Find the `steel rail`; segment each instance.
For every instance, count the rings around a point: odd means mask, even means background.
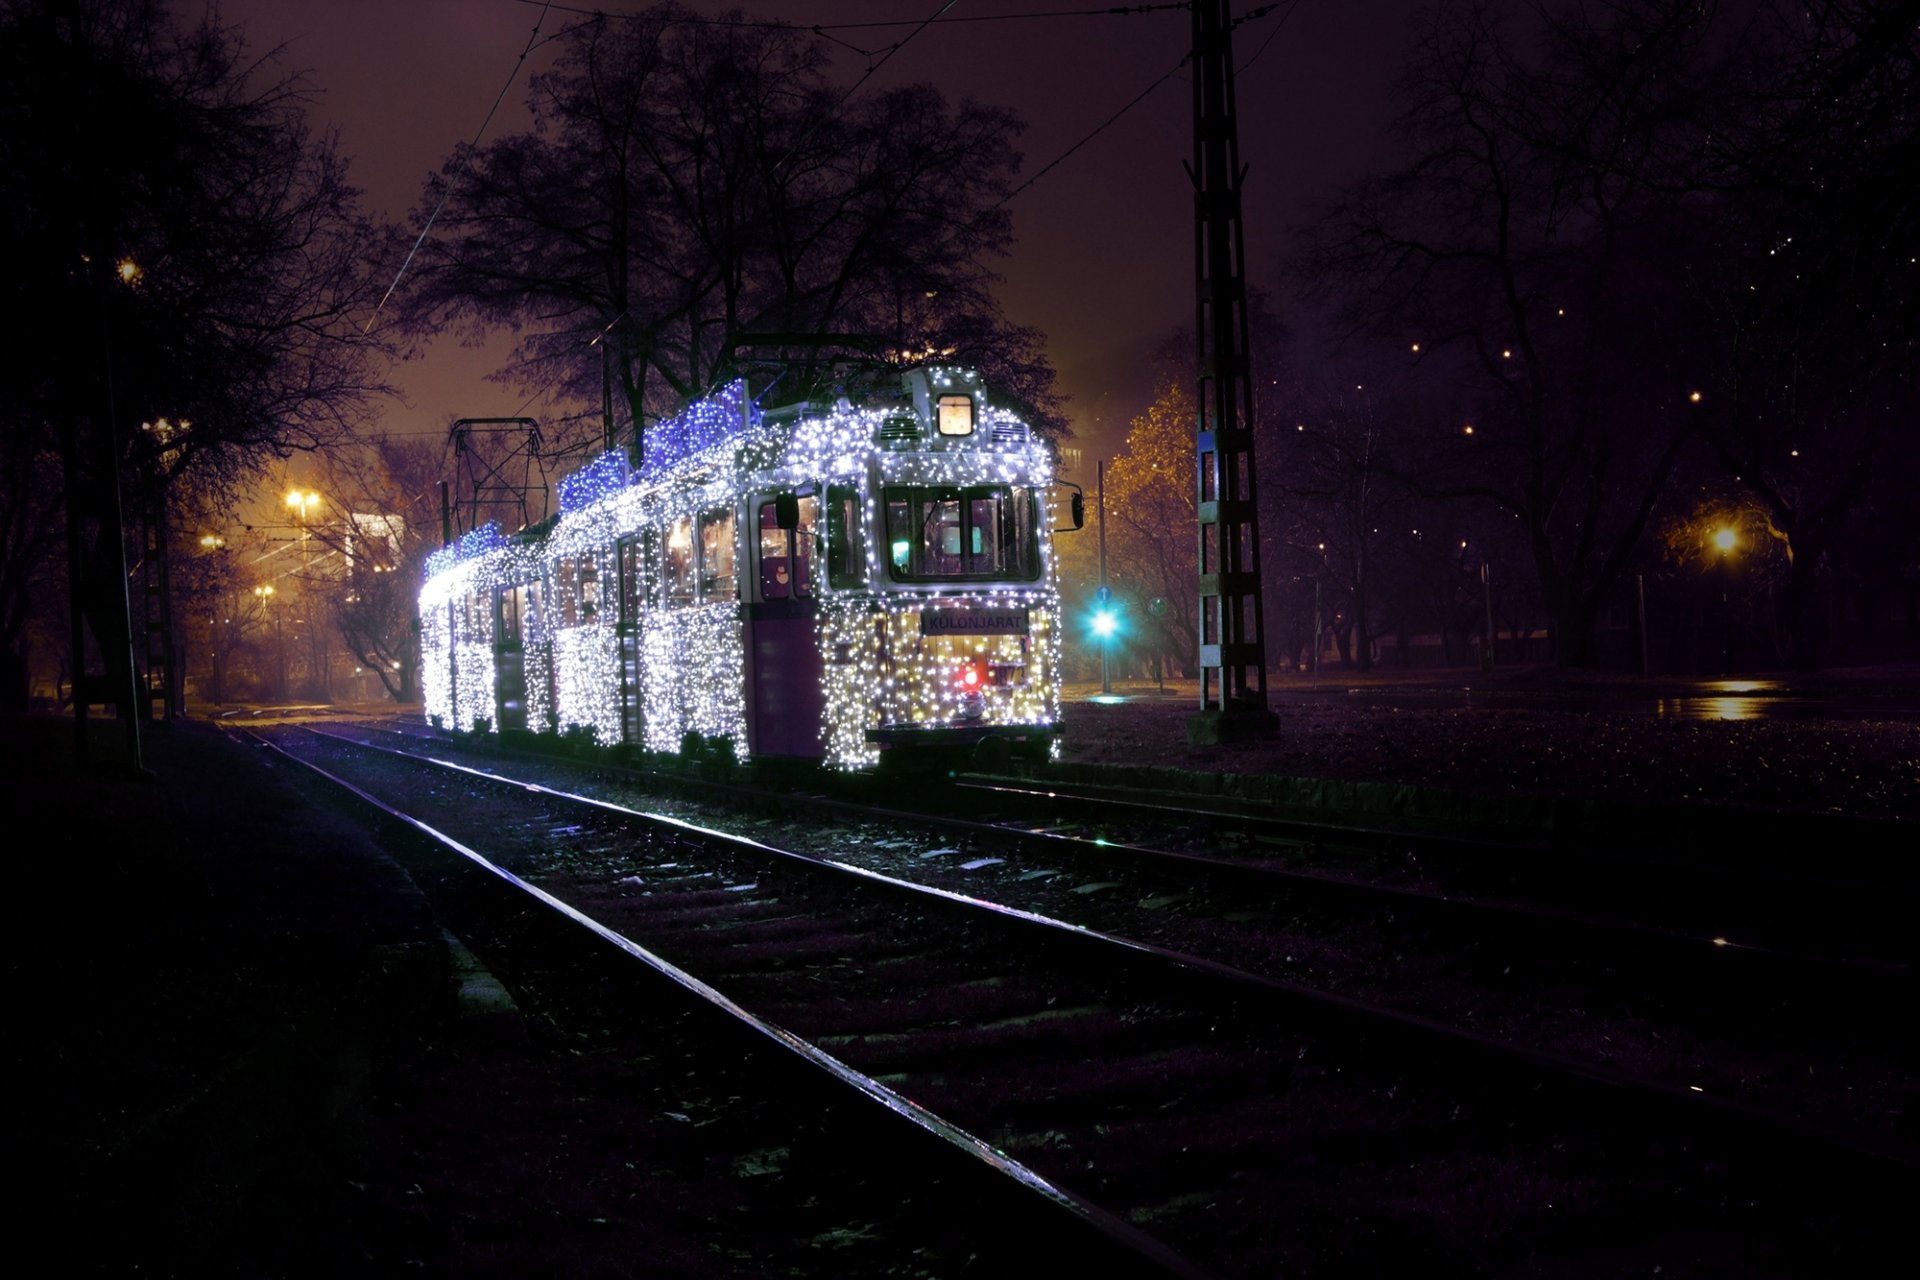
[[[1443,1051],[1463,1059],[1573,1084],[1603,1098],[1648,1104],[1688,1123],[1710,1127],[1739,1143],[1761,1142],[1772,1152],[1785,1143],[1800,1157],[1820,1164],[1835,1159],[1864,1161],[1893,1176],[1907,1178],[1920,1174],[1920,1156],[1905,1147],[1809,1123],[1775,1110],[1712,1093],[1700,1086],[1671,1084],[1585,1060],[1490,1037],[1423,1016],[1247,970],[1154,944],[808,853],[785,849],[731,832],[439,758],[368,743],[302,725],[306,732],[370,751],[396,756],[609,814],[691,834],[720,845],[829,870],[912,898],[941,900],[1103,949],[1113,948],[1369,1031],[1385,1030],[1424,1049]]]
[[[255,741],[307,769],[371,807],[401,823],[606,942],[756,1034],[906,1122],[1048,1202],[1158,1270],[1190,1280],[1208,1280],[1211,1274],[1138,1228],[1062,1186],[801,1037],[751,1012],[706,982],[498,864],[470,846],[382,800],[352,782],[249,731]],[[302,726],[307,732],[365,749],[426,761],[533,792],[650,820],[662,819],[582,797],[389,748],[366,743]],[[724,834],[667,818],[668,823],[702,835],[725,838]]]

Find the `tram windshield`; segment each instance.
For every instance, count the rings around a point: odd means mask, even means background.
[[[960,488],[938,487],[886,488],[887,563],[893,580],[917,582],[996,579],[1035,580],[1040,575],[1037,504],[1033,491],[1026,486],[984,486]]]

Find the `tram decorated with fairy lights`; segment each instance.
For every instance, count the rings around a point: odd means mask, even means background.
[[[650,428],[639,465],[624,451],[608,452],[558,485],[559,515],[516,534],[485,524],[431,555],[419,600],[426,713],[438,724],[458,729],[588,733],[600,744],[631,743],[656,752],[682,751],[689,734],[730,741],[737,757],[809,759],[848,769],[876,763],[885,749],[930,745],[1045,757],[1059,729],[1062,621],[1050,515],[1055,453],[1018,415],[991,403],[976,370],[931,365],[904,371],[900,396],[856,407],[844,397],[764,409],[739,380]]]

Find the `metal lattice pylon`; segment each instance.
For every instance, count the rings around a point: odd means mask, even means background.
[[[1244,172],[1238,159],[1231,47],[1231,21],[1226,0],[1197,0],[1193,7],[1195,160],[1188,172],[1197,193],[1195,222],[1198,379],[1196,434],[1198,538],[1199,699],[1201,711],[1266,713],[1267,694],[1254,459],[1252,381],[1250,376],[1240,192]]]

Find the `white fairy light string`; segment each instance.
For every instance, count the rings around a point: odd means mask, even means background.
[[[884,407],[810,407],[762,412],[739,381],[650,429],[647,455],[636,470],[624,452],[610,452],[560,483],[560,514],[549,529],[505,535],[489,524],[433,555],[420,599],[427,713],[453,728],[497,727],[496,600],[502,591],[525,587],[518,639],[527,727],[548,731],[588,730],[603,744],[624,739],[622,646],[631,642],[640,745],[654,751],[676,750],[688,732],[730,740],[741,759],[749,755],[744,604],[753,594],[761,527],[758,501],[788,492],[859,494],[858,570],[848,582],[831,580],[820,544],[801,549],[813,566],[814,624],[824,703],[818,750],[830,764],[854,768],[879,758],[871,733],[1052,731],[1060,715],[1061,632],[1057,575],[1042,497],[1053,478],[1053,454],[1016,415],[992,406],[972,370],[933,366],[907,375],[914,400]],[[987,500],[1000,519],[1016,518],[1037,558],[1002,580],[905,573],[906,541],[889,542],[886,505],[906,512],[909,495],[935,494],[956,507],[962,491]],[[942,404],[965,408],[964,430],[946,431]]]

